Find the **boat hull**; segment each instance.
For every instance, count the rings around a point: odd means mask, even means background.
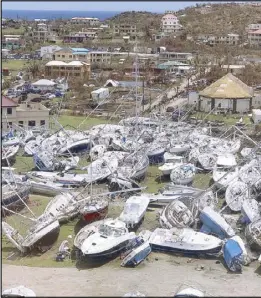
[[[139,264],[150,254],[152,250],[150,244],[147,242],[146,242],[133,251],[122,260],[121,266],[136,266]]]
[[[83,220],[89,223],[100,220],[104,219],[108,213],[108,206],[105,207],[105,208],[95,211],[88,212],[84,213],[82,217],[83,217]]]
[[[164,155],[165,151],[166,150],[154,153],[150,153],[148,154],[149,162],[151,165],[156,164],[158,164],[164,162]]]
[[[158,252],[156,251],[162,252],[160,251],[166,252],[177,253],[181,253],[184,255],[193,255],[212,254],[216,254],[220,252],[222,247],[222,245],[220,245],[216,247],[208,249],[200,250],[190,250],[177,248],[166,245],[162,245],[150,243],[153,252],[154,251]]]

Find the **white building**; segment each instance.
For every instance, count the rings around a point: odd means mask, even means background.
[[[40,56],[42,59],[46,59],[51,60],[53,59],[53,54],[54,52],[59,50],[62,49],[60,46],[54,45],[49,45],[51,46],[47,46],[41,47],[40,52]]]
[[[92,26],[99,25],[100,22],[98,18],[94,18],[80,17],[75,17],[71,19],[71,23],[76,24],[86,24]]]
[[[248,32],[248,36],[249,44],[253,46],[261,46],[261,29],[259,29],[257,30]]]
[[[216,110],[231,111],[234,113],[238,112],[241,113],[245,113],[251,111],[252,107],[253,96],[254,96],[253,88],[247,86],[247,85],[230,73],[229,73],[224,76],[200,92],[199,93],[199,97],[198,108],[200,111],[209,112],[212,110]]]
[[[98,89],[94,91],[91,92],[92,99],[96,101],[103,100],[109,97],[109,89],[107,88],[102,88]]]
[[[167,14],[163,16],[161,22],[161,28],[162,32],[167,33],[174,33],[180,31],[182,28],[182,26],[179,22],[178,18],[173,14]]]
[[[261,110],[259,109],[253,109],[252,112],[252,118],[255,124],[257,124],[261,123]]]
[[[248,31],[258,30],[261,29],[261,23],[257,24],[249,24],[246,29]]]
[[[38,82],[32,83],[33,88],[34,88],[47,91],[47,90],[50,91],[54,90],[54,89],[57,84],[50,80],[44,79],[39,79],[41,80],[36,81]]]

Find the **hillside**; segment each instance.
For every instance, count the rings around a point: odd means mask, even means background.
[[[190,35],[194,36],[200,34],[218,34],[237,33],[241,35],[246,34],[245,29],[248,24],[261,22],[261,7],[254,7],[249,5],[242,6],[233,4],[221,3],[223,4],[199,5],[180,10],[176,14],[179,18],[180,22],[184,27],[185,31]],[[139,28],[143,28],[147,26],[159,30],[160,26],[160,22],[163,14],[152,13],[148,12],[124,12],[106,20],[107,21],[113,24],[120,23],[129,23],[136,24]]]
[[[210,8],[196,7],[190,7],[178,12],[177,11],[177,16],[186,15],[180,18],[180,22],[184,27],[187,33],[192,35],[205,34],[219,34],[236,33],[241,35],[245,34],[245,30],[246,26],[252,23],[256,23],[261,22],[261,7],[254,7],[249,5],[241,6],[233,4],[227,4],[211,4]]]

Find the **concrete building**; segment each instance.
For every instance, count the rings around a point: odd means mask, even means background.
[[[76,17],[75,17],[71,19],[71,23],[74,24],[82,25],[83,24],[91,26],[94,26],[99,25],[100,22],[98,18]]]
[[[95,31],[90,31],[82,32],[84,31],[76,33],[67,35],[66,34],[63,38],[63,42],[66,43],[83,43],[84,41],[97,38],[97,32]]]
[[[193,66],[176,61],[167,61],[169,62],[165,62],[158,65],[157,66],[156,68],[162,70],[164,70],[169,73],[184,74],[185,74],[190,71],[191,71],[192,67]]]
[[[123,24],[125,23],[121,24],[114,25],[114,35],[119,36],[128,35],[132,36],[136,36],[137,34],[137,30],[136,25],[132,24]]]
[[[11,50],[18,49],[23,45],[23,41],[22,40],[21,35],[3,35],[1,45],[2,43],[2,49],[7,49]]]
[[[159,55],[159,61],[162,62],[172,61],[176,61],[184,63],[189,63],[193,58],[193,57],[192,53],[188,53],[172,52],[160,52]]]
[[[32,38],[33,41],[38,42],[43,42],[50,41],[55,42],[56,40],[56,36],[55,34],[51,32],[51,27],[48,27],[48,25],[44,23],[39,23],[35,26],[37,27],[33,29],[28,33],[28,36]]]
[[[90,68],[90,64],[80,61],[72,61],[68,63],[66,63],[62,61],[58,61],[54,60],[49,62],[45,65],[45,76],[49,78],[55,79],[59,77],[65,77],[69,80],[73,78],[79,78],[88,80],[90,77],[91,70]]]
[[[1,126],[3,131],[7,131],[11,128],[15,129],[15,124],[21,127],[27,128],[37,126],[44,126],[49,127],[49,109],[48,109],[40,103],[28,103],[18,104],[14,101],[2,95],[2,119]]]
[[[261,29],[259,29],[257,30],[248,32],[248,36],[249,44],[252,46],[261,46]]]
[[[40,56],[42,59],[46,59],[50,60],[54,58],[53,57],[54,52],[59,51],[57,50],[63,49],[59,46],[55,45],[49,45],[51,46],[47,46],[41,47],[40,52]]]
[[[89,63],[90,59],[89,50],[85,48],[71,48],[67,47],[69,48],[62,48],[59,50],[54,52],[53,56],[53,60],[60,60],[66,62],[74,61],[77,60]]]
[[[56,85],[58,85],[54,82],[46,79],[41,79],[33,83],[32,84],[32,85],[34,88],[46,91],[52,91],[54,90]]]
[[[90,63],[95,63],[100,64],[104,63],[105,64],[110,64],[111,62],[111,52],[99,51],[92,51],[88,54],[90,54]]]
[[[257,23],[259,24],[249,24],[246,28],[247,31],[252,31],[261,29],[261,23]]]
[[[168,34],[169,33],[174,33],[179,31],[182,30],[183,27],[182,26],[179,22],[178,18],[173,14],[167,14],[163,16],[161,20],[161,31]]]
[[[200,111],[209,112],[214,109],[226,111],[231,111],[234,113],[238,112],[243,113],[251,111],[252,107],[252,99],[254,95],[253,89],[247,85],[230,73],[229,73],[224,76],[200,92],[199,93],[199,97],[198,108]]]
[[[231,33],[230,34],[224,35],[211,35],[207,36],[206,43],[212,46],[223,44],[224,45],[238,45],[240,41],[240,37],[239,34],[235,34]]]

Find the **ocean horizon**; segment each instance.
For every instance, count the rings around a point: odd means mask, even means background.
[[[2,13],[2,18],[17,19],[24,19],[28,20],[41,19],[45,19],[52,20],[60,18],[66,19],[70,19],[74,17],[94,17],[98,18],[102,21],[103,21],[108,18],[110,18],[124,11],[78,11],[44,10],[4,10],[3,8]]]

